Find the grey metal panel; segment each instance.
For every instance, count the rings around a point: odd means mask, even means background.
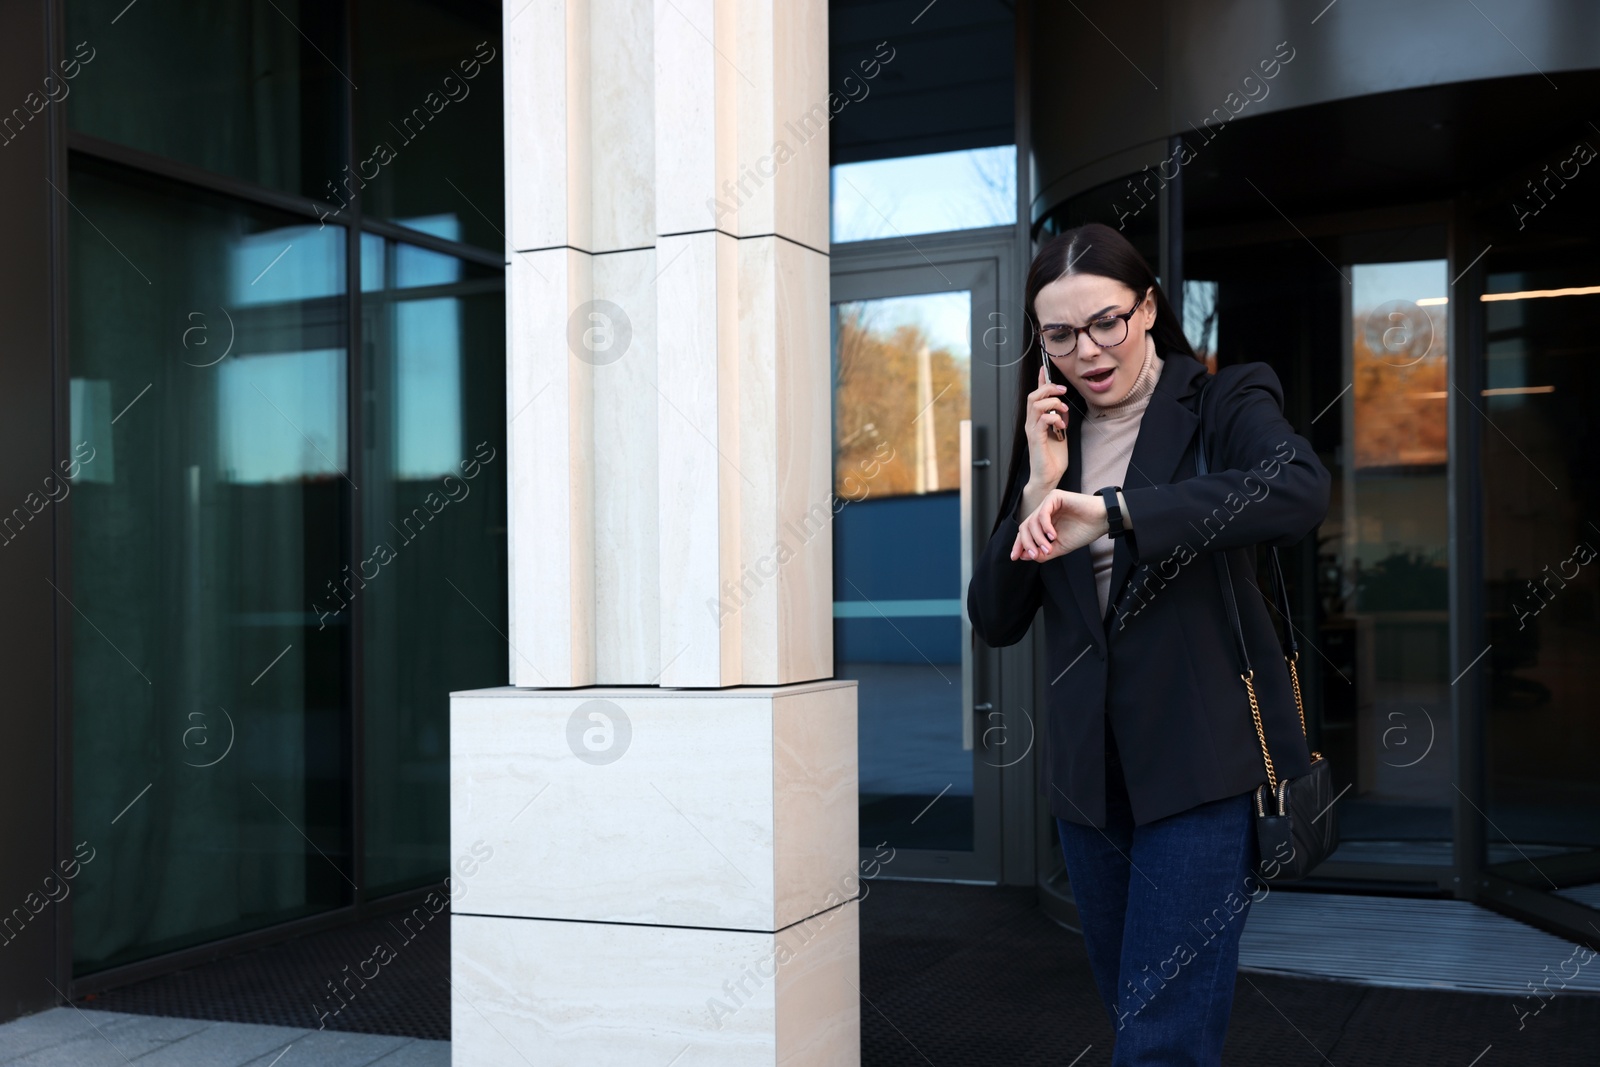
[[[56,627],[70,625],[71,609],[49,583],[60,580],[55,565],[56,530],[63,505],[46,501],[44,479],[61,473],[55,466],[56,360],[61,357],[52,290],[59,266],[52,243],[67,207],[49,181],[65,186],[54,169],[61,105],[41,102],[47,90],[58,91],[50,51],[50,5],[38,2],[5,4],[0,52],[0,106],[12,121],[0,159],[0,332],[5,344],[0,365],[0,518],[24,508],[21,530],[1,535],[0,563],[0,671],[7,685],[0,709],[0,812],[0,919],[9,920],[0,957],[0,1020],[48,1007],[56,999],[48,982],[63,983],[57,968],[58,924],[65,918],[62,905],[48,901],[43,879],[55,870],[58,821],[58,715],[55,648]],[[19,127],[14,115],[29,116]],[[50,882],[59,897],[59,878]]]
[[[1514,76],[1545,76],[1600,67],[1600,5],[1580,0],[1480,0],[1474,5],[1448,0],[1340,0],[1324,9],[1296,0],[1083,0],[1075,5],[1040,4],[1032,42],[1034,78],[1033,143],[1041,185],[1033,217],[1065,198],[1165,158],[1167,135],[1189,132],[1216,109],[1243,120],[1319,103],[1414,88]],[[1293,56],[1270,81],[1262,81],[1260,67],[1285,41]]]
[[[970,396],[975,458],[990,458],[990,466],[973,472],[973,500],[978,537],[983,540],[1000,502],[998,481],[1009,439],[996,431],[1006,420],[1004,357],[997,349],[1012,332],[983,323],[1007,324],[1001,304],[1016,297],[1014,226],[989,228],[838,244],[831,246],[831,302],[919,292],[972,289],[974,326]],[[981,746],[974,753],[974,851],[945,852],[899,848],[883,877],[894,879],[1032,883],[1031,856],[1010,822],[1031,823],[1032,743],[1027,743],[1028,755],[1008,767]],[[975,659],[975,700],[1010,710],[1010,699],[1000,671],[1000,651],[979,645]],[[1007,719],[1007,730],[1015,724],[1022,739],[1034,725],[1033,715],[1018,703],[1023,720]],[[1004,864],[1007,847],[1018,851],[1013,864]],[[862,848],[863,863],[875,857],[872,849]],[[926,288],[906,282],[918,279]]]
[[[834,116],[829,122],[830,158],[834,164],[1007,144],[1013,141],[1013,68],[1017,54],[1012,5],[1001,0],[945,0],[908,7],[899,0],[829,0],[830,92],[833,98],[804,102],[827,106]]]
[[[1071,195],[1160,161],[1170,129],[1163,44],[1166,4],[1160,0],[1078,0],[1073,4],[1042,2],[1035,5],[1031,61],[1033,162],[1038,176],[1032,218]]]
[[[1220,106],[1229,92],[1241,92],[1241,79],[1285,40],[1296,52],[1264,97],[1240,114],[1257,114],[1358,96],[1464,81],[1600,67],[1600,7],[1587,0],[1475,0],[1475,5],[1449,0],[1341,0],[1327,7],[1314,26],[1310,21],[1322,5],[1295,0],[1190,0],[1168,5],[1173,115],[1176,124]]]

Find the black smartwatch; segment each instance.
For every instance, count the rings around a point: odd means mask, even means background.
[[[1098,490],[1097,494],[1104,500],[1107,509],[1108,529],[1107,536],[1114,539],[1123,536],[1128,532],[1124,524],[1122,511],[1118,501],[1118,494],[1121,490],[1121,486],[1108,486]]]

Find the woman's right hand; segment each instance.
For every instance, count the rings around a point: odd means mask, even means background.
[[[1037,388],[1029,394],[1025,427],[1030,459],[1030,477],[1020,504],[1018,518],[1031,514],[1050,491],[1056,488],[1068,465],[1069,449],[1066,434],[1070,409],[1062,399],[1067,386],[1048,381],[1045,367],[1041,361]]]

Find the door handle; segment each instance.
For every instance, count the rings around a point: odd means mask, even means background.
[[[959,515],[961,631],[961,675],[962,741],[965,752],[974,749],[973,632],[966,604],[967,592],[972,576],[972,558],[973,554],[972,421],[964,418],[959,424]]]

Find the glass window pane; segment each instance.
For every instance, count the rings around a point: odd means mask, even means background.
[[[356,95],[356,151],[365,212],[433,235],[498,250],[503,249],[503,175],[501,11],[496,7],[413,0],[369,1],[358,5],[356,49],[362,88]]]
[[[831,240],[841,242],[1013,224],[1016,219],[1015,145],[1000,146],[838,165],[831,169]]]
[[[1301,652],[1298,663],[1311,746],[1328,754],[1341,795],[1338,861],[1364,864],[1448,866],[1452,859],[1455,739],[1450,704],[1446,402],[1448,347],[1446,232],[1440,225],[1398,230],[1350,230],[1320,248],[1296,235],[1268,243],[1211,245],[1185,258],[1185,329],[1192,343],[1223,366],[1261,361],[1271,364],[1282,383],[1286,415],[1307,438],[1331,476],[1329,509],[1317,531],[1281,552]],[[1271,595],[1270,574],[1256,580]]]
[[[1200,358],[1213,374],[1217,370],[1219,320],[1219,285],[1217,281],[1187,280],[1183,281],[1183,326],[1185,335]]]
[[[343,179],[347,73],[338,67],[343,55],[343,5],[297,0],[247,0],[225,4],[186,0],[129,5],[126,0],[75,0],[65,5],[68,38],[83,54],[66,105],[73,130],[283,191],[329,200]]]
[[[73,957],[80,974],[346,904],[353,894],[347,841],[346,642],[340,618],[319,618],[311,605],[344,577],[346,324],[342,229],[315,227],[84,162],[71,173],[70,262],[70,431],[79,467],[71,481],[71,668],[74,832],[97,850],[74,895]]]
[[[501,685],[507,682],[507,619],[504,301],[501,273],[400,243],[367,237],[362,249],[376,253],[362,273],[375,283],[363,297],[364,379],[369,420],[360,495],[367,541],[358,596],[365,598],[365,682],[367,879],[374,892],[397,890],[442,877],[449,863],[448,694],[455,690]]]
[[[1448,343],[1444,298],[1448,290],[1447,262],[1439,259],[1351,264],[1345,365],[1351,386],[1339,403],[1343,432],[1328,517],[1321,528],[1329,610],[1318,635],[1324,655],[1324,730],[1336,774],[1355,783],[1342,802],[1340,860],[1448,863],[1453,788],[1449,693],[1448,512],[1446,499]]]
[[[961,421],[970,418],[971,292],[960,291],[841,303],[833,306],[835,440],[834,563],[835,676],[859,679],[860,845],[973,850],[974,756],[964,749],[960,581],[959,434]],[[905,552],[899,531],[920,530],[918,552]]]
[[[1482,432],[1488,693],[1485,751],[1488,856],[1492,870],[1519,882],[1600,909],[1600,781],[1594,768],[1600,756],[1600,729],[1593,705],[1596,662],[1600,662],[1600,531],[1596,489],[1593,399],[1600,391],[1594,324],[1600,309],[1600,248],[1578,230],[1556,243],[1510,232],[1485,259],[1486,389],[1479,405],[1489,423]]]

